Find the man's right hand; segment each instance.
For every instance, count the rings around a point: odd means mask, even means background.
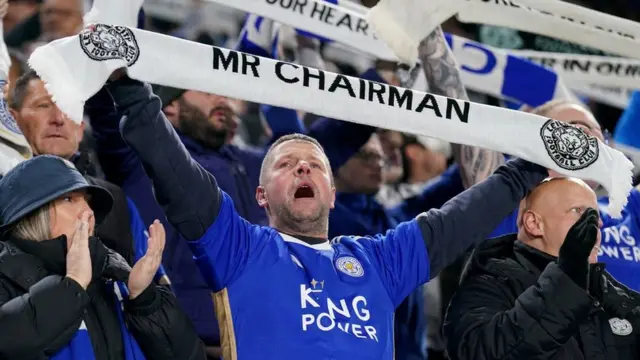
[[[588,208],[581,216],[577,222],[569,229],[564,242],[559,251],[558,265],[573,281],[581,287],[586,290],[588,285],[589,259],[591,253],[597,241],[597,237],[599,232],[599,215],[598,211],[592,208]]]
[[[67,243],[68,251],[67,250],[66,263],[67,271],[66,276],[75,281],[82,287],[86,289],[91,281],[92,277],[92,266],[89,248],[89,237],[90,219],[93,215],[89,212],[84,212],[77,223],[76,230],[73,236]]]

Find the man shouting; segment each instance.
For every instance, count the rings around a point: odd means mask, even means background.
[[[268,215],[269,227],[252,225],[239,216],[230,197],[218,188],[215,176],[194,162],[161,110],[161,102],[146,85],[124,77],[109,86],[125,86],[145,100],[125,107],[120,127],[124,139],[138,156],[152,181],[155,195],[171,223],[189,244],[203,275],[216,295],[216,309],[219,317],[223,357],[227,360],[251,358],[257,354],[263,358],[294,358],[304,354],[309,359],[393,359],[393,317],[395,308],[410,292],[436,275],[471,246],[485,238],[519,203],[528,190],[548,176],[546,168],[517,159],[501,167],[485,181],[455,197],[440,209],[431,210],[383,234],[365,237],[341,236],[328,240],[328,216],[335,199],[335,189],[330,164],[321,146],[312,138],[297,134],[282,137],[271,146],[264,159],[255,199]]]

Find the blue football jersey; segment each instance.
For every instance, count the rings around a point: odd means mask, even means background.
[[[608,197],[603,197],[598,200],[600,215],[603,222],[601,247],[598,256],[598,261],[605,263],[607,271],[617,280],[634,290],[640,291],[640,246],[638,242],[640,238],[640,193],[637,189],[633,189],[628,198],[628,203],[624,209],[620,219],[614,219],[607,213]],[[495,237],[517,232],[517,219],[518,211],[516,210],[495,229],[490,237]]]
[[[622,213],[622,218],[616,219],[612,218],[607,212],[608,198],[606,197],[599,199],[600,215],[603,222],[602,233],[602,240],[599,254],[599,261],[606,263],[606,270],[617,280],[636,291],[640,291],[640,240],[640,224],[639,220],[640,212],[640,192],[634,188],[628,198],[628,203]]]
[[[270,359],[393,359],[393,320],[395,307],[418,286],[429,280],[429,263],[425,244],[416,220],[402,223],[396,229],[374,237],[339,237],[321,244],[311,245],[270,228],[250,224],[237,214],[230,198],[222,192],[223,199],[217,219],[201,239],[190,243],[195,259],[205,278],[214,289],[224,360],[261,358]]]

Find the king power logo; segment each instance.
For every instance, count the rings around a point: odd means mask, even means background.
[[[300,297],[302,313],[302,331],[308,331],[312,328],[316,328],[323,332],[340,331],[362,339],[369,339],[378,342],[376,327],[367,324],[371,317],[370,311],[367,308],[367,299],[363,296],[355,296],[352,300],[342,299],[335,301],[328,297],[323,296],[324,286],[324,281],[318,281],[313,279],[309,286],[305,284],[300,284]]]

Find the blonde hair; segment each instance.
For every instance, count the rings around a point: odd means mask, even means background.
[[[17,239],[23,240],[42,241],[51,239],[50,219],[51,211],[53,207],[52,202],[41,207],[20,219],[11,232],[11,236]]]

